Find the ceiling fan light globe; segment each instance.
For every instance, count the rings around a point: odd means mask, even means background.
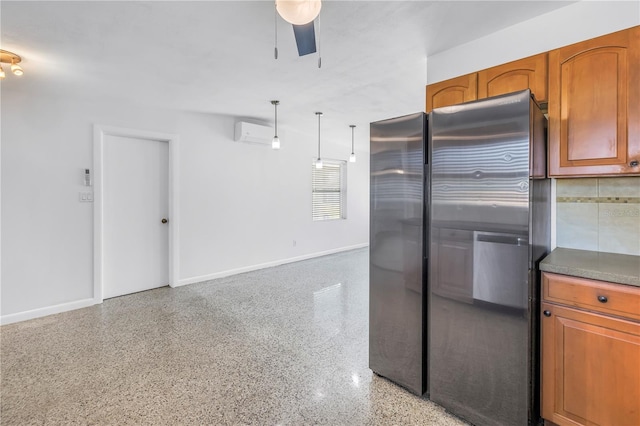
[[[355,153],[351,153],[350,157],[349,158],[349,162],[354,163],[356,162],[356,157]]]
[[[276,6],[279,15],[286,21],[295,25],[304,25],[314,20],[319,15],[322,5],[320,0],[275,0]]]
[[[23,69],[20,66],[16,64],[12,64],[11,66],[11,70],[15,76],[22,76],[24,72],[23,73]]]

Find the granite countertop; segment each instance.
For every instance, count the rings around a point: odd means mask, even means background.
[[[557,248],[540,263],[539,267],[543,271],[610,282],[636,286],[640,287],[640,256],[609,253],[581,250],[562,248]]]

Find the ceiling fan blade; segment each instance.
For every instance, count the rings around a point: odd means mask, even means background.
[[[308,23],[303,25],[298,25],[292,24],[296,41],[299,56],[302,56],[316,52],[316,41],[315,37],[314,20]]]

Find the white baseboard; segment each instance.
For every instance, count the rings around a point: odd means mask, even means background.
[[[309,259],[351,250],[367,247],[369,243],[362,243],[360,244],[303,255],[274,261],[219,272],[206,275],[187,278],[179,280],[175,287],[208,281],[247,272],[263,269],[280,265]]]
[[[0,316],[0,325],[4,325],[27,320],[33,319],[64,312],[91,306],[95,304],[94,298],[90,298],[46,307],[31,310],[17,313]]]
[[[323,251],[285,259],[224,271],[211,274],[183,279],[178,281],[175,287],[202,282],[238,274],[295,262],[337,253],[367,247],[369,243],[363,243],[356,245]],[[101,302],[91,298],[31,310],[17,313],[0,316],[0,325],[4,325],[37,318],[91,306]]]

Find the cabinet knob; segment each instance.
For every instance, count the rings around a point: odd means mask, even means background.
[[[544,316],[549,317],[551,316],[551,312],[548,310],[544,310],[546,311],[543,311]]]
[[[639,165],[639,161],[638,160],[634,160],[629,163],[629,165],[632,167],[637,167]]]
[[[608,300],[609,299],[605,296],[598,296],[597,298],[599,302],[604,303],[606,303]]]

